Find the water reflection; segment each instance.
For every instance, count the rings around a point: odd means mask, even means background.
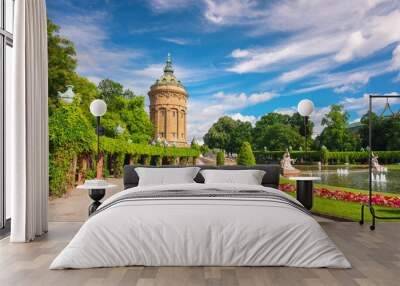
[[[296,168],[300,169],[304,175],[317,176],[321,177],[321,184],[359,189],[368,190],[368,168],[361,168],[329,166],[322,166],[320,171],[317,166],[296,166]],[[384,174],[386,181],[384,181],[383,177],[373,181],[373,191],[395,193],[400,193],[400,170],[388,170],[388,172]],[[345,171],[338,171],[338,169],[344,169],[349,170],[348,173]]]

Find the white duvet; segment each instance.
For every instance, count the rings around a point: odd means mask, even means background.
[[[195,198],[157,198],[123,202],[110,206],[87,220],[72,240],[51,264],[49,269],[105,267],[136,265],[157,266],[278,266],[351,268],[350,264],[316,221],[309,215],[290,205],[253,198]],[[105,201],[99,208],[103,208],[121,196],[134,192],[176,190],[201,190],[212,187],[230,190],[261,190],[289,198],[294,201],[290,196],[278,190],[261,186],[230,184],[194,184],[136,187],[116,194]]]

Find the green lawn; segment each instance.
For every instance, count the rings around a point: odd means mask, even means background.
[[[352,202],[341,201],[317,197],[315,195],[314,200],[314,206],[311,211],[314,213],[332,217],[340,218],[348,220],[356,221],[360,221],[361,208],[361,204]],[[395,208],[380,207],[378,206],[374,209],[377,210],[377,215],[388,217],[400,217],[400,209]],[[321,187],[326,188],[332,190],[340,190],[352,192],[363,193],[368,193],[367,191],[354,189],[323,185],[319,184],[315,184],[316,187]],[[371,216],[368,208],[365,208],[365,221],[371,221]],[[281,178],[280,183],[291,184],[295,184],[295,182],[282,177]],[[384,193],[385,195],[392,196],[400,196],[395,194]],[[290,195],[295,196],[295,193],[289,193]],[[390,220],[393,221],[400,221],[400,220]]]
[[[400,165],[384,165],[387,169],[392,170],[400,170]]]

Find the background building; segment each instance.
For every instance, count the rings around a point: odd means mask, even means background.
[[[150,117],[155,129],[155,139],[165,141],[170,145],[183,146],[187,146],[186,119],[188,94],[179,80],[175,77],[170,54],[168,56],[164,70],[164,74],[152,85],[148,94],[150,99]]]

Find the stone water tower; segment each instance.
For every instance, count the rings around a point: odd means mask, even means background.
[[[179,80],[175,77],[170,54],[168,54],[167,60],[164,69],[164,73],[151,87],[148,93],[150,100],[150,118],[155,128],[155,135],[154,139],[165,141],[170,145],[174,145],[182,147],[188,146],[186,136],[186,124],[187,104],[188,94]]]

